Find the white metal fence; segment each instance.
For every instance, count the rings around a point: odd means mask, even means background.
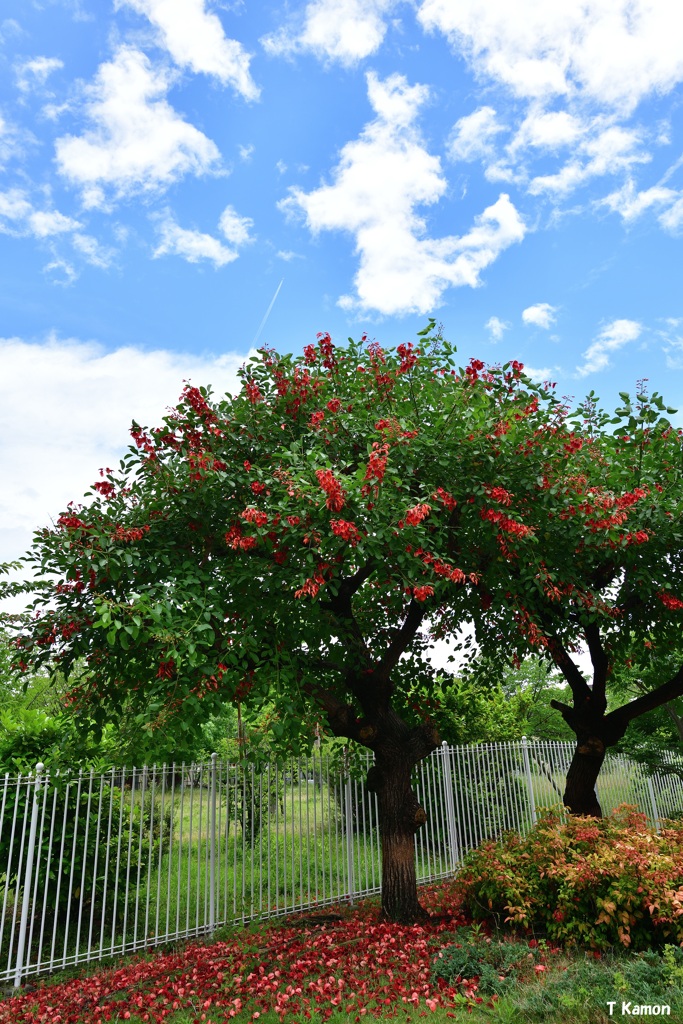
[[[214,756],[209,764],[113,770],[107,774],[49,775],[40,764],[34,774],[0,779],[0,982],[19,984],[23,977],[214,931],[217,926],[352,900],[380,891],[381,872],[376,800],[359,780],[335,770],[321,754],[259,771],[246,764],[222,764]],[[465,851],[508,829],[525,831],[535,820],[538,807],[560,803],[573,743],[524,742],[438,749],[417,767],[415,783],[429,822],[415,837],[418,878],[423,883],[453,874]],[[654,823],[683,811],[683,781],[674,774],[647,778],[637,766],[624,758],[609,757],[599,778],[598,793],[605,813],[624,801],[638,805]]]

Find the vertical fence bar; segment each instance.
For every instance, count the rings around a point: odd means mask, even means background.
[[[346,852],[347,864],[347,884],[349,901],[353,906],[355,891],[354,865],[353,834],[353,820],[352,797],[351,779],[348,762],[348,755],[345,749],[345,768],[344,789],[345,811]]]
[[[215,751],[211,756],[211,809],[210,832],[210,869],[209,918],[209,927],[211,934],[215,930],[216,912],[215,900],[216,890],[216,773],[217,769],[216,764],[218,755]]]
[[[33,797],[29,835],[28,847],[26,855],[22,908],[16,958],[16,967],[14,981],[15,989],[20,986],[24,966],[23,962],[29,906],[31,895],[31,884],[37,825],[39,809],[39,790],[42,772],[45,766],[40,761],[36,766],[36,773],[33,791]]]
[[[660,821],[653,783],[652,777],[647,775],[646,779],[648,794],[650,802],[653,823],[658,833],[660,832]]]
[[[532,819],[532,823],[535,824],[537,820],[537,816],[536,809],[529,755],[528,743],[527,736],[522,736],[522,746],[524,765],[528,789],[530,806]]]
[[[453,773],[451,757],[451,749],[445,740],[442,745],[443,773],[443,784],[445,796],[447,824],[449,839],[451,859],[451,870],[455,870],[460,858],[459,854],[453,788]]]

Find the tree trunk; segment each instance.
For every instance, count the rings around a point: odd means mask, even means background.
[[[586,739],[578,740],[566,778],[566,786],[563,798],[564,804],[572,814],[602,818],[602,811],[594,788],[604,760],[606,751],[606,744],[597,737],[593,736]]]
[[[368,773],[368,789],[377,793],[382,854],[382,893],[381,918],[397,923],[412,924],[427,920],[429,915],[419,902],[417,894],[414,835],[427,819],[426,812],[420,805],[412,788],[410,779],[412,764],[410,759],[395,752],[389,758],[376,751],[375,765]]]

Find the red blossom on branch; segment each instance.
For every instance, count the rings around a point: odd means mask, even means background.
[[[431,511],[431,506],[424,503],[420,503],[407,510],[405,514],[405,521],[410,525],[417,525],[430,515]]]
[[[321,489],[327,494],[326,507],[332,511],[337,512],[341,511],[344,505],[346,496],[345,492],[331,470],[327,469],[323,470],[316,470],[316,476]]]
[[[349,542],[352,547],[356,546],[360,538],[359,532],[356,526],[351,522],[339,519],[330,521],[332,532],[336,535]]]

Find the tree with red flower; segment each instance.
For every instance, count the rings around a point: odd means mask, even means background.
[[[416,921],[423,916],[416,890],[414,836],[427,819],[411,785],[412,769],[440,743],[431,700],[408,707],[406,680],[428,675],[421,652],[433,639],[455,633],[481,608],[480,589],[495,596],[511,564],[524,565],[534,556],[538,529],[532,508],[514,499],[542,480],[546,458],[534,439],[551,440],[559,402],[513,367],[456,366],[454,348],[441,339],[432,320],[415,343],[388,352],[363,340],[338,349],[325,333],[297,359],[264,350],[241,371],[242,392],[216,400],[208,389],[187,387],[160,429],[133,428],[133,444],[120,472],[107,474],[112,487],[92,491],[83,507],[72,508],[37,536],[27,562],[36,569],[34,615],[20,642],[24,663],[50,665],[65,678],[78,671],[80,710],[98,724],[114,719],[124,706],[153,728],[195,728],[228,700],[272,705],[273,742],[287,752],[303,750],[312,740],[310,725],[325,712],[330,733],[368,748],[375,757],[366,782],[378,799],[382,852],[382,913],[391,920]],[[648,545],[632,544],[625,549],[636,554]]]

